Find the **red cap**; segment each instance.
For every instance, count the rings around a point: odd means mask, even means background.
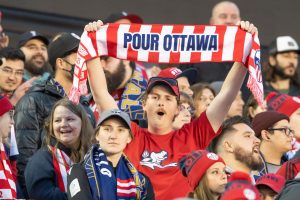
[[[7,97],[0,96],[0,116],[1,116],[11,110],[13,110],[13,105],[12,105]]]
[[[249,175],[249,174],[242,172],[233,172],[231,175],[225,191],[220,199],[221,200],[261,200],[259,192],[255,186],[251,184],[251,179]]]
[[[214,164],[214,163],[221,162],[225,164],[222,158],[215,154],[216,153],[211,153],[207,151],[203,150],[197,150],[199,151],[190,152],[192,153],[188,154],[180,160],[179,164],[181,169],[184,176],[188,178],[188,181],[192,189],[195,189],[198,185],[203,176],[208,168]]]
[[[161,70],[159,74],[158,73],[158,77],[169,78],[177,79],[178,78],[183,77],[187,77],[188,80],[191,85],[195,83],[196,82],[197,74],[197,70],[192,68],[188,69],[187,69],[183,71],[178,68],[174,67],[171,67]]]
[[[165,85],[169,87],[178,98],[180,96],[177,80],[172,78],[153,77],[148,81],[147,92],[148,94],[152,89],[154,86],[159,85]]]
[[[259,177],[259,178],[256,182],[256,186],[261,185],[265,185],[269,187],[274,191],[277,193],[279,193],[282,189],[284,187],[285,181],[284,177],[277,175],[273,173],[269,173]]]
[[[274,92],[270,92],[267,96],[266,99],[268,110],[272,110],[280,112],[285,114],[289,116],[290,117],[294,111],[295,112],[299,107],[300,109],[300,98],[296,97],[293,97],[286,94],[282,94]]]

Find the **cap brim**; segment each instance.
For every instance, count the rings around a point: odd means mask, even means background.
[[[197,75],[198,71],[197,70],[193,68],[188,68],[190,69],[187,69],[183,71],[182,72],[181,74],[177,76],[177,78],[182,77],[187,77],[188,80],[190,84],[191,85],[195,84],[197,79]]]

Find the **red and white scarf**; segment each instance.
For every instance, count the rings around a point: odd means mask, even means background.
[[[64,152],[57,148],[55,148],[49,145],[48,147],[51,151],[52,153],[54,170],[56,174],[58,182],[58,186],[61,192],[67,192],[67,173],[70,168],[71,164],[72,166],[72,162],[71,160]]]
[[[87,77],[86,61],[92,58],[105,55],[121,59],[157,63],[171,63],[169,64],[182,63],[215,62],[235,61],[241,62],[247,66],[250,75],[248,81],[248,86],[260,104],[263,102],[263,89],[260,60],[260,46],[258,37],[244,31],[237,26],[227,26],[181,25],[139,24],[107,24],[100,27],[99,31],[93,32],[83,32],[77,54],[73,84],[69,97],[73,102],[79,102],[79,96],[87,93],[86,83]]]
[[[14,179],[13,178],[11,166],[5,151],[4,145],[1,142],[0,145],[0,151],[1,149],[0,156],[0,199],[15,199],[17,198],[16,191],[16,184]]]

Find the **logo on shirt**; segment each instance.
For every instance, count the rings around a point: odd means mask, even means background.
[[[152,169],[155,169],[155,167],[159,168],[176,167],[177,165],[177,163],[175,162],[169,164],[165,164],[164,166],[163,161],[164,161],[168,159],[168,154],[167,152],[163,150],[159,152],[152,152],[150,153],[149,151],[145,150],[142,155],[142,159],[140,162],[140,164],[148,167]]]

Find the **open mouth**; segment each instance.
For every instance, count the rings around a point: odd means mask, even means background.
[[[72,130],[61,130],[60,133],[63,134],[68,134],[72,133]]]
[[[259,153],[259,146],[255,146],[253,149],[254,154],[255,153]]]

